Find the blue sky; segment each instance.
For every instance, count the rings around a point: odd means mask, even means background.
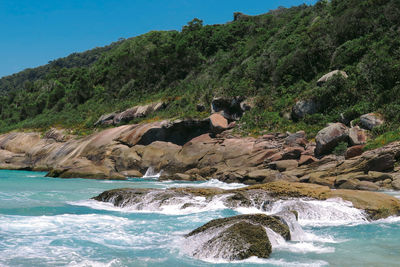
[[[253,0],[123,0],[0,0],[0,77],[20,71],[24,69],[39,66],[57,58],[66,56],[71,53],[84,51],[96,47],[106,45],[122,37],[127,38],[142,34],[152,30],[180,30],[182,26],[195,17],[203,20],[205,24],[213,24],[224,23],[232,20],[233,12],[237,11],[252,15],[264,13],[279,6],[288,7],[304,3],[313,4],[317,0],[273,0],[269,1]]]

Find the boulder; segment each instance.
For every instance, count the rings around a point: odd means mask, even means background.
[[[303,118],[307,115],[310,115],[316,113],[318,108],[316,103],[312,100],[299,100],[301,101],[297,101],[295,105],[293,106],[291,116],[294,120],[297,120]]]
[[[397,174],[394,178],[391,184],[394,189],[396,190],[400,190],[400,176]]]
[[[300,147],[288,147],[284,149],[282,153],[282,159],[284,160],[295,159],[299,159],[302,153],[305,151],[304,148]]]
[[[352,146],[358,145],[362,145],[366,143],[367,141],[367,135],[366,131],[362,129],[358,126],[354,126],[356,127],[351,127],[349,130],[349,141]]]
[[[210,119],[200,120],[189,119],[185,120],[164,121],[134,126],[128,131],[121,135],[117,140],[129,146],[133,146],[137,144],[142,145],[148,145],[156,141],[170,142],[179,145],[183,145],[194,138],[202,135],[211,132]],[[219,127],[211,129],[214,133],[223,130]]]
[[[232,217],[217,219],[211,221],[186,235],[187,241],[193,248],[188,253],[192,256],[198,258],[209,258],[231,260],[242,260],[251,257],[268,258],[272,250],[271,242],[269,240],[267,228],[282,236],[286,240],[290,240],[290,232],[288,226],[282,222],[277,218],[263,214],[254,214],[250,215],[240,215]]]
[[[376,127],[381,125],[385,122],[384,121],[380,115],[375,113],[368,113],[370,114],[365,114],[361,116],[360,117],[360,124],[362,128],[369,130],[371,130]]]
[[[317,85],[320,86],[321,86],[326,82],[331,79],[334,75],[340,75],[344,78],[347,79],[348,77],[347,73],[343,71],[338,70],[334,70],[324,75],[317,81]]]
[[[344,155],[346,160],[347,159],[348,159],[361,155],[363,152],[364,145],[356,145],[347,149]]]
[[[217,132],[217,133],[227,129],[228,127],[228,122],[226,118],[216,112],[209,117],[210,123],[211,128],[213,132]]]
[[[304,147],[307,145],[306,134],[304,131],[299,131],[293,134],[289,134],[284,140],[284,144],[288,146],[296,146],[296,145]]]
[[[165,102],[155,102],[145,105],[143,105],[135,106],[131,108],[125,110],[119,113],[115,113],[115,112],[103,115],[95,122],[94,126],[101,125],[118,124],[122,122],[128,122],[135,118],[138,118],[147,116],[152,113],[163,109],[167,106]]]
[[[319,156],[331,153],[336,146],[341,142],[348,142],[348,128],[344,124],[340,123],[334,123],[319,131],[315,139],[316,143],[315,156]]]
[[[211,112],[214,113],[219,113],[227,119],[231,121],[240,119],[242,116],[244,111],[242,110],[241,103],[246,99],[243,97],[235,97],[229,98],[217,97],[212,100],[211,107]]]

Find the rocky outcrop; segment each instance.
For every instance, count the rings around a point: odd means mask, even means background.
[[[384,178],[369,180],[355,176],[361,172],[368,176],[372,172],[388,173],[394,177],[400,170],[394,167],[400,158],[400,142],[393,143],[382,148],[364,152],[362,147],[353,146],[345,153],[346,157],[320,154],[319,158],[313,157],[316,146],[321,146],[322,142],[317,138],[317,144],[306,141],[304,132],[290,133],[272,133],[257,137],[236,137],[232,130],[223,130],[226,119],[218,114],[213,114],[224,120],[221,128],[217,122],[211,123],[211,119],[197,120],[162,121],[143,124],[127,125],[103,130],[83,138],[70,137],[64,130],[61,135],[53,133],[42,135],[38,133],[12,133],[0,135],[0,168],[9,169],[49,170],[49,176],[72,178],[123,179],[127,177],[141,177],[150,167],[156,172],[163,172],[159,179],[198,180],[205,180],[213,178],[229,183],[234,182],[250,185],[280,181],[312,183],[328,186],[332,188],[350,188],[362,190],[395,189],[398,183],[394,179]],[[336,181],[340,176],[340,182]]]
[[[360,117],[360,124],[364,129],[371,130],[376,127],[382,125],[384,122],[381,115],[374,113],[368,113],[370,114],[365,114],[361,116]]]
[[[331,153],[336,146],[341,142],[348,142],[348,135],[349,137],[348,128],[344,124],[340,123],[334,123],[323,129],[319,131],[315,139],[316,140],[316,144],[315,155],[319,156]]]
[[[173,205],[183,210],[190,208],[196,208],[200,209],[209,205],[213,205],[213,201],[222,202],[227,208],[249,207],[258,208],[269,210],[275,201],[287,199],[295,199],[299,198],[306,199],[326,200],[332,198],[339,198],[351,202],[353,206],[366,212],[370,219],[378,219],[400,214],[400,200],[394,197],[381,193],[355,190],[341,189],[332,190],[327,186],[305,183],[282,181],[276,181],[263,184],[254,185],[242,188],[230,190],[226,190],[215,188],[186,188],[154,189],[133,188],[117,189],[106,191],[93,198],[98,201],[109,202],[118,207],[128,207],[139,210],[144,210],[148,209],[157,210],[163,210],[164,206]],[[378,174],[370,175],[371,180],[378,178]],[[203,198],[203,202],[199,202],[199,197]]]
[[[164,102],[154,102],[156,103],[151,103],[146,105],[138,106],[136,106],[119,113],[115,113],[115,112],[103,115],[95,122],[94,126],[101,125],[114,125],[118,124],[122,122],[128,122],[136,118],[138,118],[145,117],[154,112],[156,112],[165,108],[167,104]]]
[[[347,79],[348,77],[347,73],[343,71],[338,70],[334,70],[324,75],[317,81],[317,85],[320,86],[321,86],[329,80],[334,76],[336,75],[340,75],[344,78]]]
[[[242,260],[251,257],[268,258],[272,250],[271,242],[269,240],[266,228],[270,229],[281,236],[286,240],[290,240],[290,232],[288,226],[283,223],[277,218],[263,214],[254,214],[250,215],[240,215],[232,217],[217,219],[213,220],[198,228],[186,235],[187,242],[194,243],[195,240],[203,240],[191,252],[191,256],[199,258],[209,258],[230,260]]]
[[[315,113],[318,111],[318,107],[314,100],[308,99],[310,100],[303,100],[297,101],[295,105],[293,106],[291,116],[294,120],[297,120],[303,118],[307,115],[310,115]]]

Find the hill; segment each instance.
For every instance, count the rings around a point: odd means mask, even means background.
[[[319,2],[312,6],[304,5],[287,9],[280,8],[258,16],[249,16],[239,13],[234,13],[234,20],[222,25],[204,25],[200,19],[193,19],[179,31],[155,31],[136,37],[114,43],[107,47],[99,48],[57,60],[39,68],[31,69],[0,79],[0,126],[1,132],[24,128],[44,129],[54,126],[73,128],[79,132],[90,131],[100,115],[159,100],[168,101],[168,106],[163,110],[144,119],[155,120],[162,118],[205,117],[209,112],[196,110],[197,103],[209,106],[215,96],[244,96],[252,99],[254,107],[240,119],[241,131],[256,134],[263,130],[290,130],[305,129],[313,135],[328,122],[336,121],[345,118],[348,122],[368,112],[378,112],[384,116],[386,123],[373,129],[375,135],[398,130],[400,119],[400,52],[400,2],[396,0],[334,0]],[[300,99],[311,99],[318,104],[318,111],[294,122],[285,116]],[[317,85],[318,78],[337,68],[349,74],[347,80],[337,75],[321,86]]]

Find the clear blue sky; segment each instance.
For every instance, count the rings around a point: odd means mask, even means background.
[[[39,66],[57,58],[66,56],[71,53],[84,51],[96,47],[106,45],[122,37],[127,38],[142,34],[152,30],[180,30],[182,26],[195,17],[203,20],[205,24],[217,24],[232,21],[233,13],[237,11],[252,15],[261,14],[281,6],[289,7],[304,3],[313,4],[317,0],[196,0],[0,0],[0,77],[20,71],[26,68]]]

